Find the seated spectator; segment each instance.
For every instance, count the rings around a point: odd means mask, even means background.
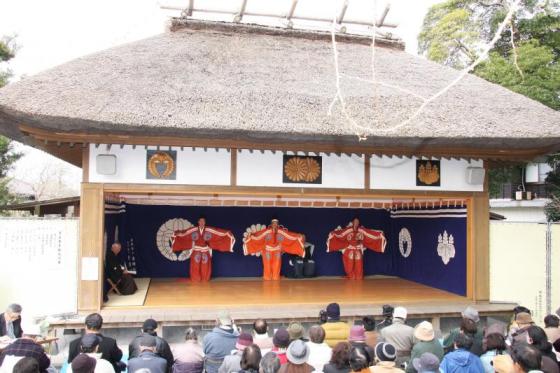
[[[537,349],[532,346],[528,345],[527,343],[519,342],[512,349],[512,357],[514,364],[514,373],[542,372],[541,367],[541,363],[542,357],[541,353]]]
[[[327,306],[326,310],[326,314],[327,320],[322,326],[325,331],[325,342],[332,348],[338,343],[347,341],[349,334],[350,327],[347,323],[340,320],[340,306],[336,303],[332,303]]]
[[[110,373],[115,372],[112,364],[108,361],[102,358],[102,354],[99,352],[100,344],[102,340],[100,336],[92,333],[86,334],[79,340],[80,344],[79,348],[80,352],[72,361],[67,370],[67,373],[91,373],[92,371],[96,373]]]
[[[39,365],[36,359],[31,357],[26,357],[22,358],[15,364],[13,368],[12,373],[38,373],[40,372]]]
[[[403,373],[404,371],[396,366],[397,352],[395,347],[389,343],[380,342],[376,345],[375,352],[375,365],[370,369],[374,373]]]
[[[276,354],[277,353],[271,352],[267,352],[261,359],[259,366],[259,373],[277,373],[279,370],[281,366],[280,360]]]
[[[411,361],[419,358],[425,353],[430,353],[436,356],[438,360],[438,365],[444,355],[444,351],[442,345],[435,337],[435,333],[432,324],[426,320],[417,325],[414,331],[414,337],[419,341],[414,346],[411,353]],[[409,363],[406,368],[406,373],[416,373],[416,369],[412,363]]]
[[[421,373],[440,373],[440,359],[435,355],[429,352],[425,352],[419,357],[411,359],[411,365],[413,365],[416,372]]]
[[[506,343],[510,346],[513,340],[513,334],[517,332],[519,329],[519,327],[516,322],[517,315],[520,313],[527,313],[531,316],[531,311],[527,308],[523,306],[516,306],[513,310],[512,318],[508,329],[508,335],[507,333]]]
[[[120,361],[122,357],[122,352],[118,347],[115,339],[101,335],[101,331],[103,323],[103,318],[98,313],[94,313],[87,316],[85,320],[85,334],[93,334],[98,336],[101,338],[98,350],[101,354],[101,358],[110,362],[114,368],[115,372],[119,372],[127,367],[122,363]],[[70,343],[69,348],[68,363],[71,363],[72,361],[81,351],[80,347],[81,343],[81,339],[76,339]]]
[[[119,256],[122,248],[120,243],[115,242],[111,246],[111,250],[107,252],[106,261],[106,272],[107,276],[117,287],[117,288],[122,295],[129,295],[134,294],[137,290],[137,286],[132,275],[127,272],[123,264],[123,260]]]
[[[363,326],[359,325],[353,325],[350,330],[350,335],[348,340],[352,347],[363,348],[371,358],[371,362],[373,362],[373,358],[375,354],[374,348],[369,347],[366,343],[366,339],[365,330]]]
[[[172,352],[168,343],[162,338],[157,335],[157,331],[158,327],[157,321],[153,319],[148,319],[144,321],[141,331],[141,334],[133,339],[129,345],[129,359],[134,358],[140,355],[140,348],[139,343],[142,338],[143,337],[148,335],[153,336],[156,340],[156,354],[163,358],[167,361],[167,371],[170,372],[172,368],[174,362],[174,358]]]
[[[511,373],[515,370],[513,361],[510,355],[497,355],[492,361],[492,365],[494,369],[494,372],[499,373]]]
[[[216,327],[214,327],[212,331],[205,335],[203,340],[204,366],[206,373],[217,373],[225,357],[231,353],[235,348],[239,334],[230,315],[226,312],[222,312],[216,320]]]
[[[557,356],[557,360],[560,361],[560,339],[558,339],[553,343],[553,347],[555,352]]]
[[[359,346],[360,347],[352,347],[350,355],[349,364],[350,364],[351,372],[356,373],[370,373],[371,358],[363,347]]]
[[[261,351],[258,345],[252,344],[244,349],[241,359],[240,365],[241,369],[238,373],[258,373],[261,359]]]
[[[202,373],[203,370],[204,354],[202,347],[198,342],[198,336],[196,331],[192,328],[187,328],[185,335],[185,342],[176,347],[174,355],[175,359],[175,363],[173,366],[173,373]]]
[[[534,322],[530,313],[522,312],[515,315],[515,327],[513,327],[516,331],[511,334],[510,344],[512,345],[518,342],[526,342],[527,338],[527,331],[534,323]]]
[[[313,325],[309,330],[309,335],[310,341],[307,343],[309,348],[310,352],[308,363],[313,366],[316,372],[323,372],[323,366],[328,363],[332,355],[332,351],[330,347],[324,342],[325,334],[324,329],[318,325]]]
[[[307,341],[304,337],[304,329],[302,325],[298,322],[291,322],[287,329],[290,337],[290,342],[300,339],[299,340]]]
[[[247,333],[241,333],[238,337],[235,347],[235,350],[231,351],[231,354],[225,357],[221,365],[218,370],[218,373],[229,373],[238,372],[241,368],[241,357],[245,349],[249,346],[253,344],[253,339],[251,334]]]
[[[157,339],[151,335],[143,335],[138,342],[139,344],[140,354],[136,357],[129,359],[127,369],[128,373],[134,373],[145,368],[151,373],[167,373],[167,361],[156,353],[157,343]]]
[[[329,363],[324,365],[323,370],[324,373],[349,373],[351,368],[349,362],[350,358],[350,354],[352,346],[347,342],[340,342],[336,344],[332,350],[332,354]]]
[[[0,340],[12,340],[17,338],[21,338],[22,334],[21,321],[21,317],[22,307],[18,304],[10,304],[4,313],[0,314],[0,337],[5,337]]]
[[[375,319],[371,316],[365,316],[362,320],[363,326],[365,330],[365,336],[366,338],[365,343],[373,350],[374,350],[377,343],[379,334],[376,330],[376,326]]]
[[[456,336],[460,333],[468,334],[473,340],[473,344],[470,351],[479,357],[483,353],[482,346],[483,332],[482,328],[478,325],[480,320],[479,315],[477,310],[469,306],[462,313],[461,327],[453,329],[443,342],[443,346],[446,351],[451,351],[453,348],[453,344]]]
[[[268,325],[266,321],[262,319],[257,319],[253,324],[253,339],[255,344],[258,345],[262,353],[264,354],[272,349],[273,346],[272,339],[268,334]]]
[[[38,362],[40,371],[42,372],[46,372],[50,365],[50,359],[46,354],[42,346],[36,342],[41,336],[40,326],[34,324],[26,327],[26,329],[22,333],[22,337],[15,340],[4,349],[0,355],[0,366],[3,366],[4,360],[10,357],[32,357]],[[14,367],[18,360],[20,359],[9,359]]]
[[[533,325],[527,328],[527,342],[534,347],[541,353],[542,357],[542,363],[541,370],[546,373],[560,373],[557,359],[555,354],[552,349],[552,344],[548,340],[546,334],[543,329],[537,326]]]
[[[279,373],[311,373],[315,369],[307,363],[309,356],[310,351],[306,343],[301,340],[297,339],[290,343],[286,353],[287,358],[288,362],[280,367]]]
[[[275,352],[280,361],[281,365],[287,364],[287,359],[286,352],[288,347],[290,343],[290,339],[288,331],[284,328],[278,328],[273,338],[273,345],[272,352]]]
[[[559,329],[560,322],[560,318],[555,315],[552,314],[548,315],[544,318],[545,328],[544,330],[547,336],[550,343],[553,343],[560,338],[560,327]]]
[[[473,344],[473,338],[466,334],[460,333],[456,335],[454,343],[454,350],[445,355],[440,366],[441,370],[445,373],[482,373],[484,370],[482,363],[479,357],[470,352],[470,350]]]
[[[383,305],[382,309],[382,313],[383,319],[381,322],[376,325],[376,329],[379,333],[384,327],[390,326],[392,324],[392,320],[394,311],[394,308],[390,305]]]
[[[485,350],[484,354],[480,358],[486,373],[494,373],[494,367],[492,366],[492,362],[496,356],[507,354],[507,348],[504,335],[500,333],[491,333],[486,335],[484,344]]]
[[[407,312],[406,308],[402,307],[395,307],[393,314],[393,322],[391,325],[384,328],[380,332],[382,341],[389,343],[395,347],[397,356],[396,363],[396,367],[401,367],[410,360],[410,356],[413,345],[413,339],[414,329],[406,324]]]

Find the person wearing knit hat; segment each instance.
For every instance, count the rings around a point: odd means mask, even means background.
[[[384,328],[391,325],[392,323],[394,308],[393,306],[387,304],[382,306],[382,313],[383,319],[381,322],[376,325],[376,329],[378,332],[382,330]]]
[[[350,335],[348,341],[353,347],[362,349],[370,356],[372,361],[375,354],[374,350],[376,346],[370,347],[366,342],[366,336],[364,327],[360,325],[353,325],[350,330]]]
[[[418,373],[439,373],[440,358],[433,354],[428,352],[421,354],[420,357],[412,359],[411,364]]]
[[[278,328],[275,333],[273,337],[273,344],[274,346],[271,351],[276,353],[282,365],[286,364],[287,360],[286,351],[290,343],[290,337],[288,331],[284,328]]]
[[[153,336],[156,340],[156,354],[163,358],[167,361],[167,367],[169,371],[170,371],[175,359],[168,343],[166,340],[157,335],[158,325],[157,321],[151,318],[145,320],[143,324],[141,329],[141,333],[132,340],[129,345],[129,359],[137,357],[141,353],[140,346],[140,340],[145,336]]]
[[[304,373],[310,373],[315,370],[312,366],[307,363],[309,358],[310,350],[306,343],[298,339],[290,343],[286,353],[287,358],[288,362],[286,364],[282,365],[278,373],[289,373],[293,372]]]
[[[414,336],[418,341],[414,346],[411,353],[411,362],[420,358],[423,354],[428,353],[435,355],[438,360],[438,365],[442,358],[443,360],[444,352],[443,347],[435,337],[435,332],[431,323],[427,321],[424,321],[418,324],[414,330]],[[413,363],[407,365],[406,370],[407,373],[417,373],[417,368]]]
[[[396,373],[403,373],[404,371],[398,368],[396,364],[397,356],[398,352],[394,345],[385,342],[381,342],[376,345],[375,350],[375,365],[369,369],[374,373],[387,373],[391,372]]]
[[[291,322],[287,330],[290,336],[290,341],[293,341],[299,339],[305,341],[304,336],[304,329],[302,325],[298,322]]]
[[[406,325],[407,311],[405,307],[395,307],[393,314],[393,324],[382,329],[380,333],[383,341],[387,342],[394,346],[397,352],[396,366],[401,367],[403,363],[410,361],[410,356],[414,343],[414,329],[410,326]]]
[[[480,357],[483,352],[482,342],[483,340],[483,329],[479,324],[480,318],[478,312],[475,308],[468,306],[465,310],[460,313],[462,317],[460,326],[451,330],[448,336],[444,339],[443,344],[444,350],[449,351],[453,350],[454,341],[458,334],[464,333],[469,335],[473,339],[473,343],[469,351]]]
[[[238,372],[241,368],[241,359],[244,349],[253,344],[253,338],[251,334],[247,333],[241,333],[238,338],[235,347],[236,349],[232,351],[230,355],[226,356],[217,373],[229,373]]]
[[[115,371],[113,365],[108,361],[102,358],[102,353],[99,352],[99,346],[102,339],[98,334],[86,333],[80,340],[80,347],[81,353],[74,358],[67,368],[67,373],[84,373],[93,371],[95,373],[114,373]]]
[[[336,303],[331,303],[326,307],[327,322],[324,324],[322,326],[325,331],[325,342],[329,345],[332,349],[337,343],[347,341],[349,336],[350,327],[347,323],[340,320],[340,306]]]

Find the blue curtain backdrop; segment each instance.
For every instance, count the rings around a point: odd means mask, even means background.
[[[260,257],[243,256],[242,239],[246,228],[253,224],[268,224],[274,216],[289,230],[305,234],[308,242],[315,244],[314,256],[317,276],[344,276],[341,253],[326,253],[326,240],[329,232],[339,226],[346,226],[354,216],[358,216],[365,227],[383,230],[388,241],[386,252],[381,254],[366,249],[364,261],[364,275],[393,275],[465,296],[466,282],[466,218],[461,215],[436,218],[428,217],[397,218],[389,211],[380,209],[304,208],[251,207],[163,206],[126,204],[122,213],[106,215],[105,226],[109,238],[108,247],[114,233],[115,225],[119,224],[119,238],[123,243],[133,239],[136,270],[139,277],[189,277],[189,261],[170,261],[159,252],[156,242],[156,234],[161,225],[170,219],[183,218],[195,224],[200,215],[206,216],[208,225],[231,230],[236,239],[233,253],[213,252],[213,277],[262,277],[262,262]],[[455,256],[446,266],[437,253],[437,237],[445,230],[454,236],[456,252]],[[399,252],[399,230],[405,226],[412,234],[413,248],[409,257],[405,258]],[[283,273],[288,267],[288,256],[283,256]],[[127,257],[127,252],[122,252],[123,259]]]

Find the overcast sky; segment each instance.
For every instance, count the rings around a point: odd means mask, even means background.
[[[170,12],[159,9],[161,4],[186,6],[188,0],[0,0],[0,36],[15,36],[19,47],[15,58],[7,65],[15,73],[15,80],[29,76],[78,57],[121,44],[144,38],[164,32]],[[400,24],[393,32],[405,41],[408,53],[416,53],[416,39],[427,8],[439,0],[393,0],[387,20]],[[67,169],[67,180],[77,191],[82,172],[76,167],[66,164],[29,147],[21,147],[26,154],[17,164],[12,176],[18,179],[32,182],[38,171],[49,165],[60,164]],[[330,17],[343,1],[339,0],[300,0],[295,14],[301,14]],[[373,14],[373,0],[350,0],[346,17],[370,19]],[[248,9],[278,11],[288,10],[291,0],[248,0]],[[236,0],[195,0],[195,7],[236,8],[240,2]],[[378,12],[385,7],[386,1],[377,0]]]

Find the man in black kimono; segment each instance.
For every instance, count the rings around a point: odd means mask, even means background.
[[[111,250],[107,253],[106,262],[106,269],[107,277],[115,284],[122,295],[130,295],[136,292],[137,287],[131,274],[126,271],[119,256],[121,249],[121,243],[112,243]]]

